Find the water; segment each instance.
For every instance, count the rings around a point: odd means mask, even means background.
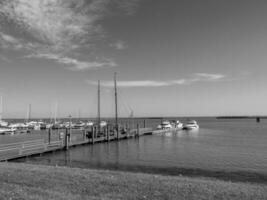
[[[196,118],[200,125],[199,131],[181,131],[159,135],[145,136],[138,139],[124,140],[117,142],[103,143],[92,145],[71,148],[68,152],[62,151],[31,158],[20,160],[24,162],[66,166],[86,168],[93,168],[114,169],[121,170],[155,172],[171,174],[187,174],[210,175],[215,176],[221,173],[228,174],[229,177],[236,173],[241,176],[249,176],[257,174],[257,176],[267,177],[267,120],[263,120],[257,124],[255,119],[233,119],[229,120],[225,119],[205,118]],[[149,125],[156,125],[156,120],[148,120]]]

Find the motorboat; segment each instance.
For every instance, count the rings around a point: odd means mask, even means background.
[[[17,129],[5,127],[0,127],[0,134],[14,134],[14,133],[16,130]]]
[[[183,125],[183,129],[188,130],[194,130],[199,129],[199,126],[195,120],[191,120],[187,121],[187,123]]]
[[[8,126],[8,122],[0,120],[0,127],[7,127]]]
[[[81,121],[79,122],[78,122],[73,125],[75,127],[73,128],[80,129],[82,128],[85,127],[85,123]]]
[[[159,125],[158,124],[157,129],[169,129],[173,128],[173,125],[168,121],[164,121]]]
[[[104,127],[107,126],[107,122],[105,121],[101,121],[100,123],[100,127]]]
[[[20,130],[27,129],[28,126],[24,123],[13,123],[8,126],[8,127],[12,129]]]
[[[181,123],[178,119],[175,123],[175,127],[178,129],[183,129],[183,123]]]
[[[86,126],[89,126],[90,127],[94,125],[94,122],[90,121],[89,120],[86,124]]]

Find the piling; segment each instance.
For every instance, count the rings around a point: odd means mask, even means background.
[[[256,122],[259,123],[260,123],[260,117],[256,117]]]
[[[49,128],[48,131],[48,142],[50,145],[51,141],[51,128]]]
[[[138,122],[137,127],[137,135],[135,136],[139,137],[140,133],[140,127]]]
[[[83,137],[83,141],[87,140],[86,139],[86,132],[85,127],[82,131]]]
[[[65,150],[68,150],[69,148],[69,141],[68,134],[68,130],[66,127],[65,132]]]
[[[125,126],[126,134],[126,138],[128,138],[128,131],[129,130],[128,126],[129,128],[128,123],[126,123],[126,128]]]
[[[94,144],[94,140],[95,130],[94,126],[92,126],[92,130],[91,134],[92,132],[91,136],[92,140],[92,144]]]
[[[143,123],[143,127],[146,128],[146,120],[144,119]]]
[[[107,139],[108,143],[110,139],[110,128],[108,124],[107,126]]]

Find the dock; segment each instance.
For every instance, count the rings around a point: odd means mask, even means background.
[[[108,128],[103,130],[101,133],[97,132],[97,128],[93,127],[92,129],[88,130],[81,130],[77,133],[73,134],[71,129],[66,129],[62,132],[59,138],[55,140],[52,140],[51,131],[47,131],[48,140],[43,139],[45,138],[14,143],[2,144],[0,146],[0,162],[2,162],[14,160],[27,157],[36,156],[52,152],[64,150],[78,146],[85,145],[94,145],[95,143],[108,142],[114,141],[118,142],[121,140],[135,138],[146,135],[152,135],[153,133],[152,128],[141,128],[137,127],[136,129],[132,129],[127,131],[119,131],[118,134],[114,131],[109,130]]]

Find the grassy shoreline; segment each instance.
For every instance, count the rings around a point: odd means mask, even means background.
[[[236,183],[223,181],[214,179],[202,178],[194,178],[174,176],[167,176],[148,174],[123,172],[104,170],[97,170],[49,166],[25,164],[21,163],[0,163],[0,199],[91,199],[191,199],[244,199],[267,199],[267,185],[251,183]]]

